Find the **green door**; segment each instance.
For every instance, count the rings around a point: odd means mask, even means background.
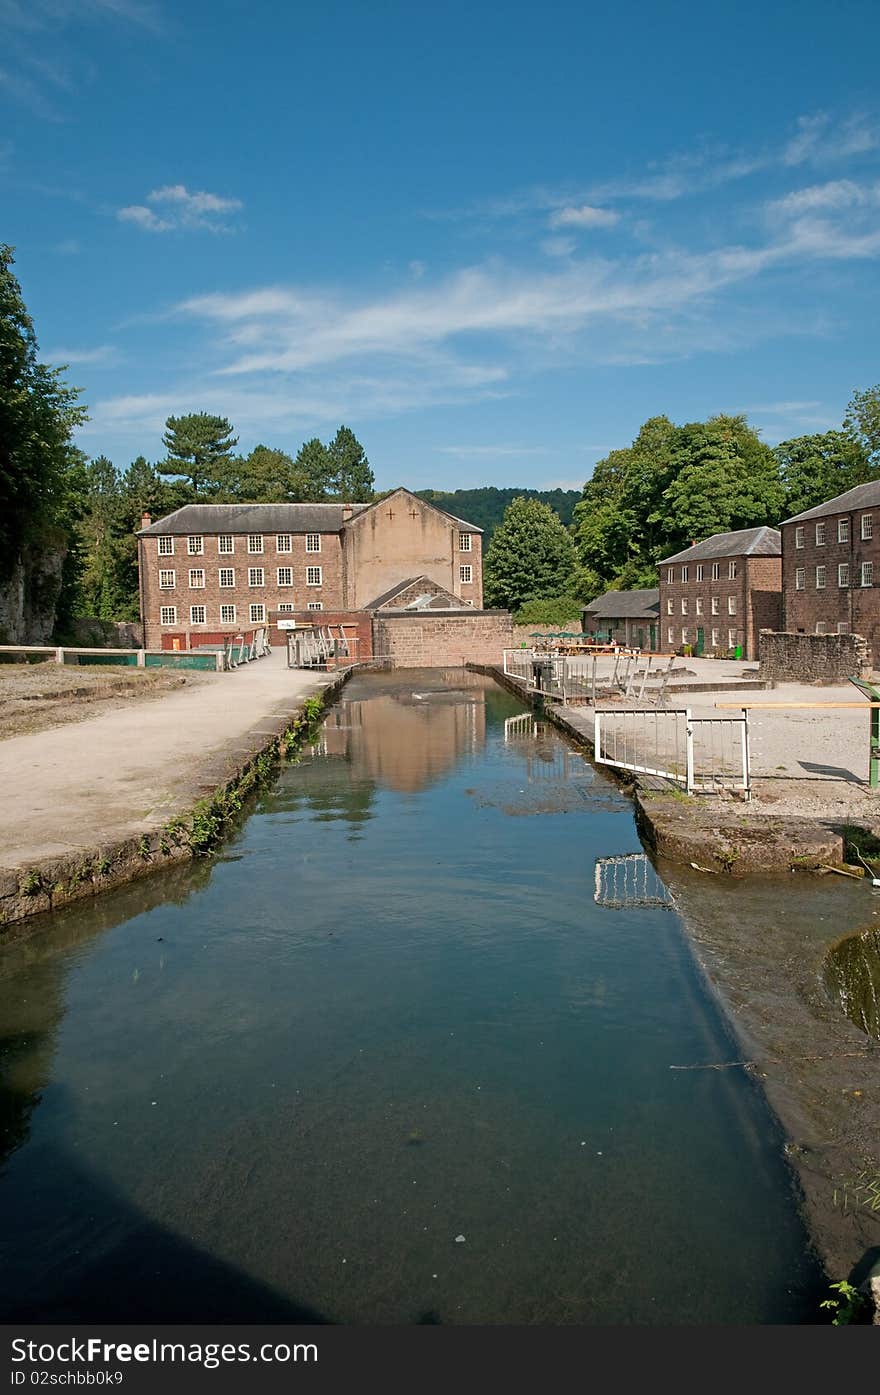
[[[698,627],[697,632],[695,651],[694,651],[697,656],[702,656],[704,652],[705,634],[703,627]]]

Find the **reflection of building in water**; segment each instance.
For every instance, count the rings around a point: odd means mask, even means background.
[[[596,859],[594,899],[597,905],[615,909],[656,906],[673,908],[674,898],[659,877],[646,855],[636,853]]]
[[[360,775],[403,793],[421,790],[450,770],[461,756],[476,751],[485,743],[486,721],[484,694],[478,690],[457,693],[432,691],[427,685],[422,689],[386,693],[364,701],[350,700],[331,710],[323,729],[320,749],[325,754],[343,756],[354,765]]]

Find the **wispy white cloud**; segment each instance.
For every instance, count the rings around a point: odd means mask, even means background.
[[[180,229],[207,229],[215,232],[228,230],[229,224],[220,216],[238,211],[243,207],[240,199],[222,196],[206,191],[190,191],[182,184],[164,186],[148,193],[146,204],[125,206],[117,210],[117,217],[120,221],[132,223],[146,231],[159,233]],[[159,214],[155,206],[163,210]]]
[[[163,28],[161,8],[148,0],[0,0],[0,31],[6,63],[0,70],[0,88],[13,100],[27,107],[37,116],[52,121],[64,121],[70,103],[76,96],[81,86],[95,77],[95,70],[91,57],[81,57],[71,40],[69,31],[75,26],[113,24],[131,25],[156,34]]]
[[[52,250],[58,255],[69,256],[78,255],[81,250],[80,242],[76,239],[70,238],[55,244]]]
[[[576,206],[567,206],[559,209],[552,213],[548,221],[551,228],[566,228],[589,229],[611,227],[620,221],[620,215],[616,211],[587,204]]]
[[[78,365],[108,363],[118,358],[118,352],[112,345],[101,345],[93,348],[56,348],[45,352],[42,356],[47,363],[57,365]]]
[[[793,191],[770,203],[768,211],[786,216],[794,216],[806,213],[833,211],[845,208],[880,206],[880,183],[860,184],[850,179],[843,179],[810,186]]]

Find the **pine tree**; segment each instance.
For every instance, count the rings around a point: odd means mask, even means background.
[[[214,492],[220,487],[220,479],[232,456],[233,449],[239,439],[231,434],[233,429],[227,418],[201,412],[167,419],[163,441],[169,456],[157,466],[160,475],[182,477],[190,482],[195,495]]]
[[[349,427],[341,425],[334,439],[327,448],[330,465],[330,489],[335,496],[342,500],[362,502],[372,500],[374,489],[374,476],[363,447]]]

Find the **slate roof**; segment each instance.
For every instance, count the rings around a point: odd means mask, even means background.
[[[436,603],[440,602],[441,606],[449,609],[448,602],[452,602],[455,608],[470,609],[468,603],[462,601],[439,583],[423,574],[401,581],[362,608],[366,610],[375,610],[388,607],[394,599],[412,586],[422,583],[433,589],[418,595],[404,609],[411,610],[415,609],[438,608]]]
[[[793,523],[835,514],[856,511],[867,508],[880,507],[880,479],[861,484],[812,508],[786,519],[784,523]]]
[[[663,559],[657,566],[664,566],[672,563],[711,560],[720,558],[746,556],[781,556],[781,535],[778,529],[765,526],[716,534],[701,542]]]
[[[343,526],[343,509],[350,508],[356,513],[371,507],[363,502],[347,506],[340,503],[276,503],[272,504],[236,503],[232,504],[188,504],[139,531],[138,536],[166,534],[273,533],[321,533],[339,531]]]
[[[626,591],[610,591],[595,599],[583,608],[584,612],[594,617],[603,619],[634,618],[653,620],[659,616],[659,587]]]

